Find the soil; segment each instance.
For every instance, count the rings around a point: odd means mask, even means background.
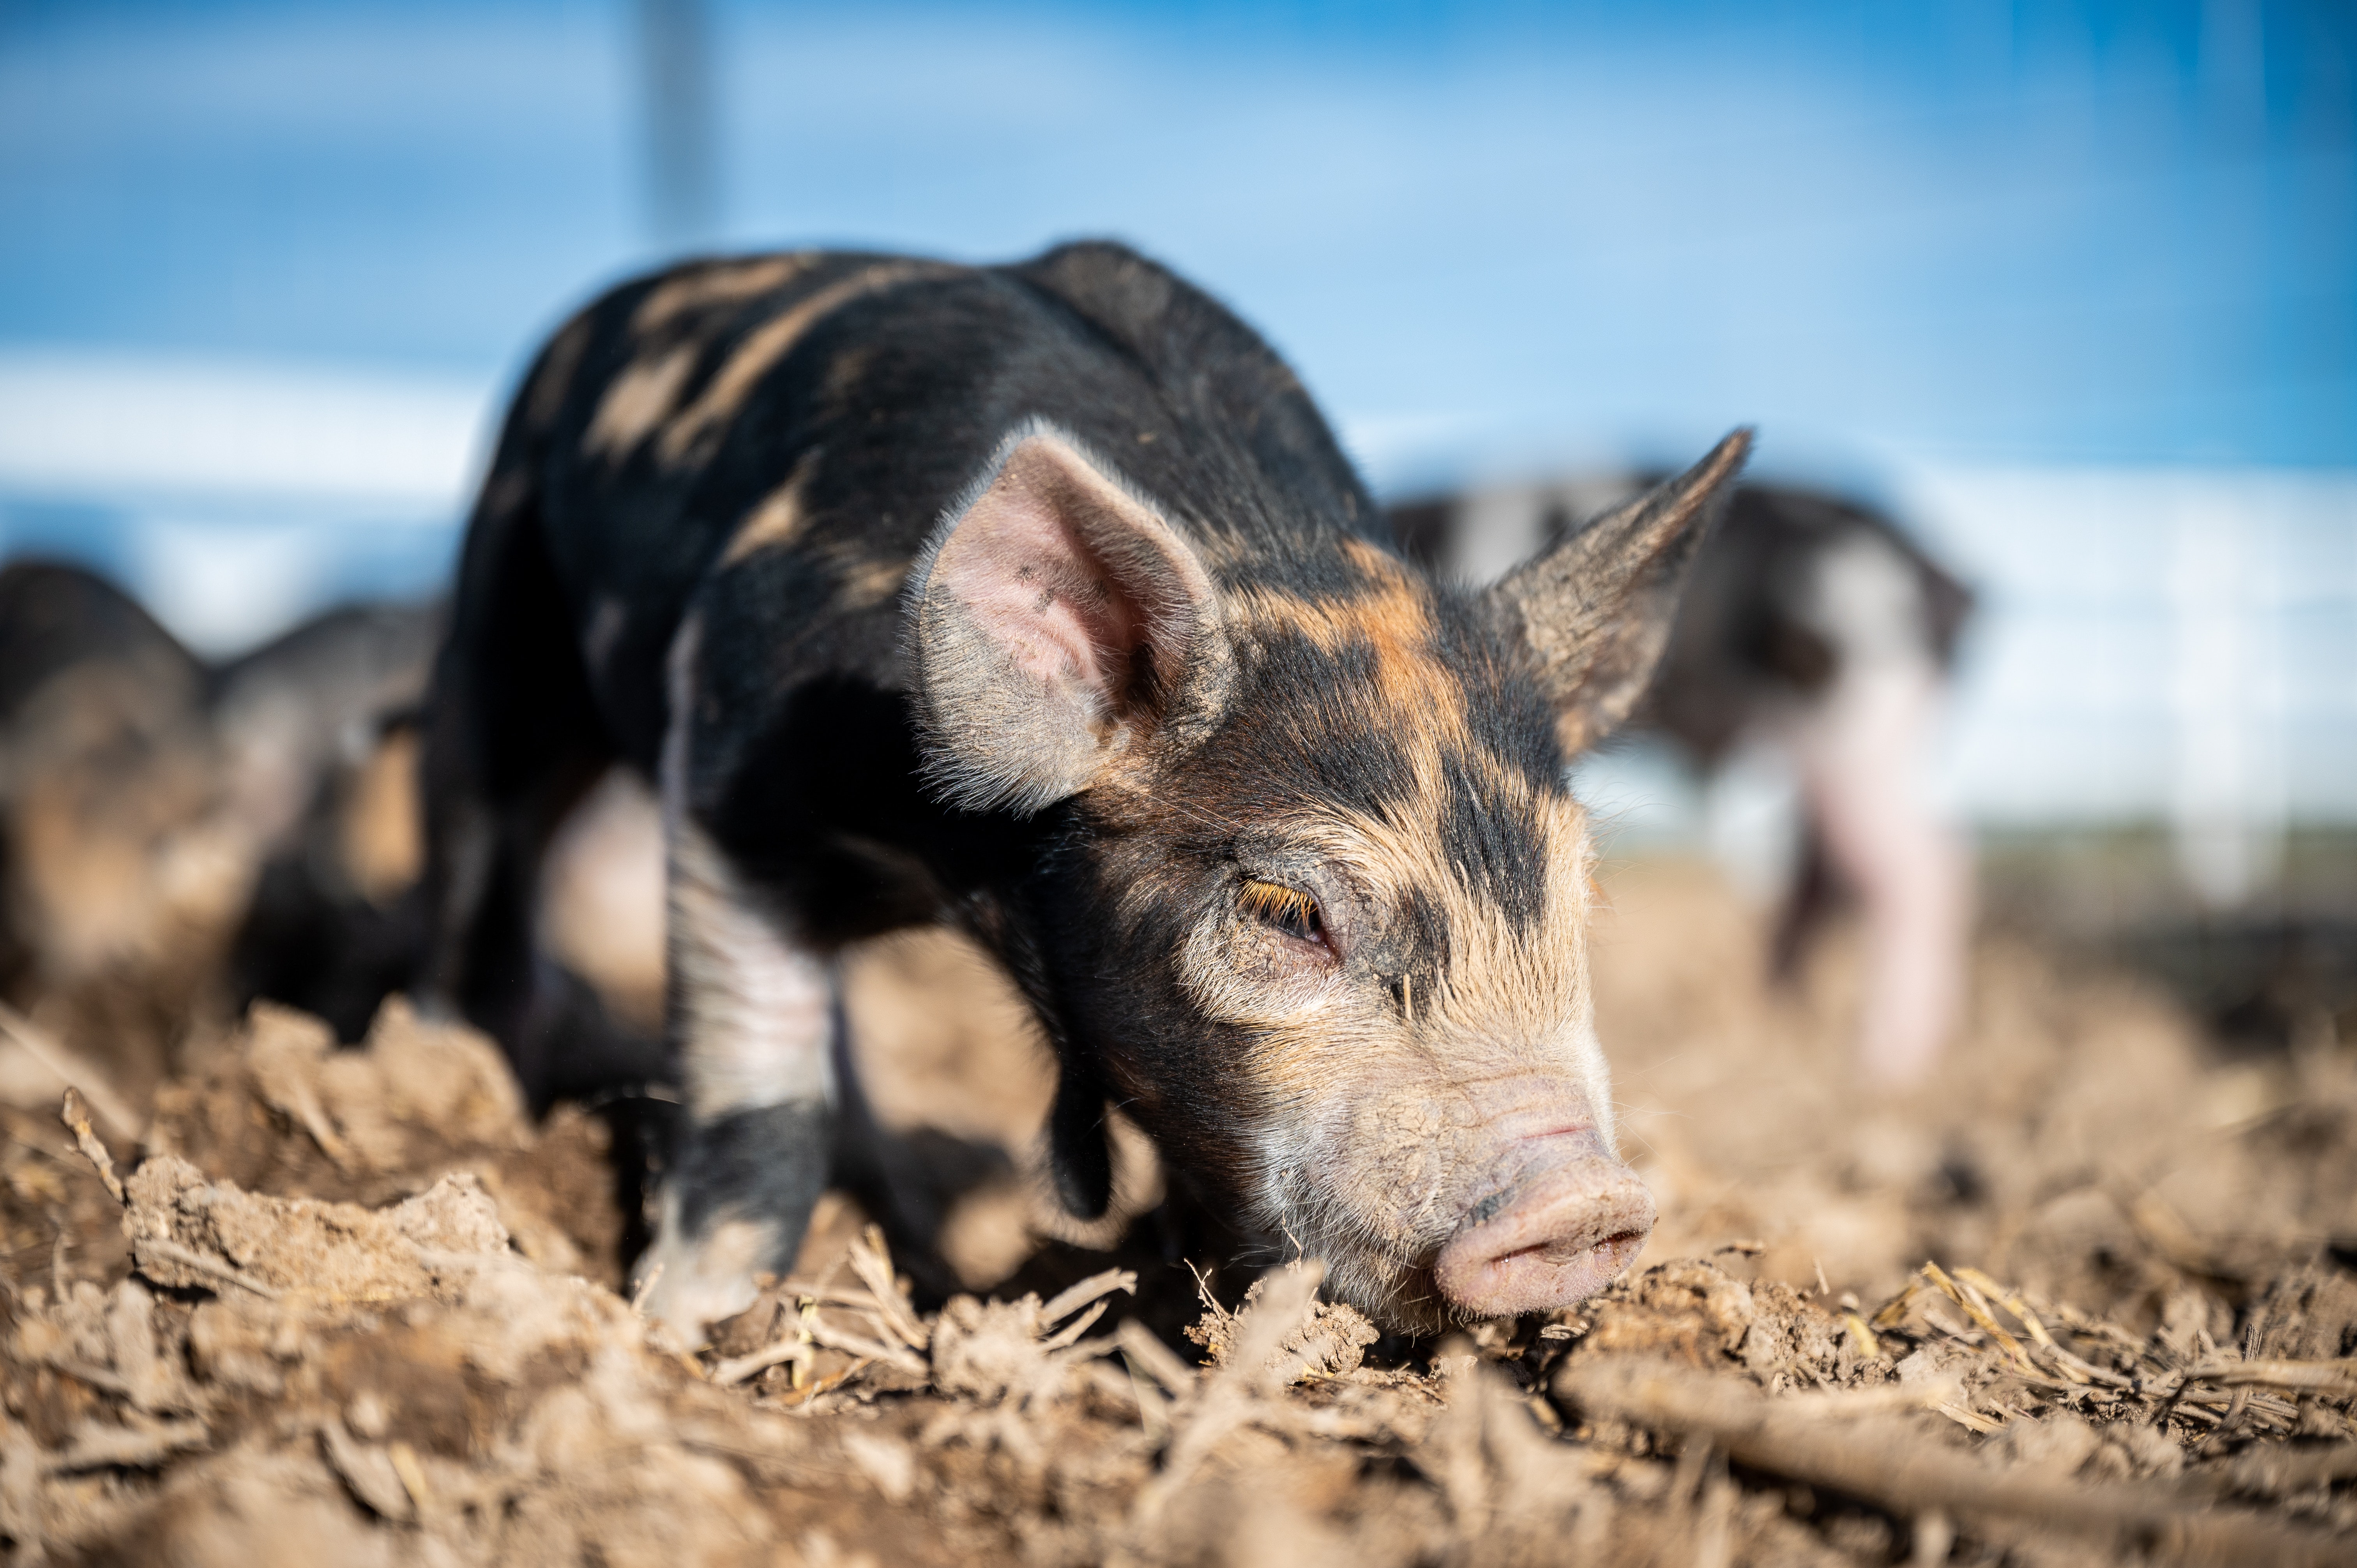
[[[1125,1138],[1115,1215],[1092,1228],[1056,1218],[1031,1152],[1053,1075],[1000,984],[945,939],[880,943],[851,966],[851,1009],[877,1112],[936,1182],[951,1294],[937,1305],[847,1199],[831,1194],[794,1273],[694,1355],[664,1342],[621,1294],[639,1214],[612,1158],[628,1128],[606,1106],[528,1119],[492,1047],[389,1004],[358,1049],[299,1014],[261,1006],[234,1032],[190,1044],[135,1136],[102,1118],[79,1140],[51,1101],[0,1107],[0,1532],[14,1563],[1226,1563],[2351,1562],[2357,1548],[2357,1053],[2321,1011],[2278,1053],[2224,1052],[2159,990],[1994,937],[1977,950],[1970,1022],[1936,1083],[1904,1101],[1876,1097],[1848,1065],[1855,955],[1836,941],[1789,994],[1760,983],[1761,922],[1699,866],[1663,860],[1613,871],[1595,962],[1627,1148],[1660,1199],[1663,1221],[1633,1272],[1583,1308],[1403,1343],[1318,1295],[1315,1262],[1249,1277],[1164,1199],[1149,1152]]]

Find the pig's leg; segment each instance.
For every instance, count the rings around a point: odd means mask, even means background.
[[[1923,767],[1941,705],[1942,682],[1927,659],[1863,660],[1846,669],[1818,710],[1803,724],[1796,738],[1811,832],[1863,907],[1868,954],[1857,1048],[1867,1078],[1897,1089],[1919,1081],[1931,1071],[1954,1024],[1963,989],[1970,897],[1966,854],[1929,800]]]
[[[799,932],[793,913],[748,879],[707,828],[689,816],[669,765],[665,785],[668,925],[667,1032],[686,1101],[670,1164],[662,1180],[656,1239],[637,1267],[650,1313],[688,1344],[701,1343],[707,1326],[751,1305],[758,1273],[786,1273],[827,1180],[834,1140],[834,1041],[840,1016],[833,963]]]
[[[906,1274],[912,1296],[920,1303],[944,1301],[960,1288],[960,1277],[940,1250],[942,1232],[958,1196],[989,1176],[1012,1171],[995,1144],[966,1143],[940,1134],[910,1138],[885,1125],[863,1086],[846,1012],[841,1009],[839,990],[834,1031],[832,1163],[828,1185],[843,1192],[883,1230],[897,1268]]]
[[[500,1041],[534,1109],[544,1109],[574,1074],[562,1022],[562,988],[534,939],[540,861],[553,832],[611,755],[547,551],[532,488],[493,480],[469,531],[449,633],[436,665],[422,771],[427,844],[425,888],[430,937],[418,996],[429,1013],[467,1017]]]
[[[1813,801],[1804,795],[1798,850],[1790,886],[1780,909],[1770,944],[1770,973],[1780,984],[1791,984],[1799,978],[1803,959],[1824,923],[1835,913],[1842,893]]]

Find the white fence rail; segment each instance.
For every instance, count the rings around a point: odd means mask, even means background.
[[[2344,470],[2002,467],[1898,463],[1886,488],[1902,516],[1977,586],[1983,609],[1967,646],[1943,784],[1955,810],[1976,822],[2020,825],[2164,820],[2174,824],[2189,879],[2209,897],[2230,902],[2267,875],[2287,822],[2357,822],[2357,472]],[[0,553],[36,549],[82,556],[116,572],[194,643],[219,651],[258,638],[320,602],[385,582],[414,592],[444,570],[494,411],[495,389],[296,369],[19,355],[0,358]],[[1747,810],[1678,800],[1671,776],[1642,768],[1602,787],[1632,819],[1695,824]]]

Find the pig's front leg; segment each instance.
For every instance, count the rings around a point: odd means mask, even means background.
[[[669,811],[667,884],[669,961],[667,1028],[685,1094],[683,1114],[662,1185],[656,1237],[637,1268],[648,1311],[689,1346],[702,1343],[708,1325],[744,1310],[755,1298],[757,1273],[788,1272],[827,1179],[834,1133],[833,1034],[839,1020],[832,963],[795,937],[791,914],[744,878],[717,843],[682,811]]]

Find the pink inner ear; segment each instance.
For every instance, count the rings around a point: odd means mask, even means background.
[[[1109,486],[1094,485],[1065,466],[1079,459],[1036,443],[1020,447],[956,526],[935,567],[935,577],[964,605],[977,630],[1000,649],[1015,671],[1050,688],[1071,682],[1107,708],[1124,700],[1133,656],[1151,634],[1148,584],[1125,584],[1082,531],[1087,519],[1102,530],[1125,526],[1114,510],[1135,506]]]
[[[1111,698],[1125,655],[1136,648],[1136,620],[1078,539],[1049,509],[1028,499],[994,509],[988,519],[972,515],[947,553],[953,554],[952,585],[985,635],[1004,649],[1015,668],[1047,682],[1070,678]]]

